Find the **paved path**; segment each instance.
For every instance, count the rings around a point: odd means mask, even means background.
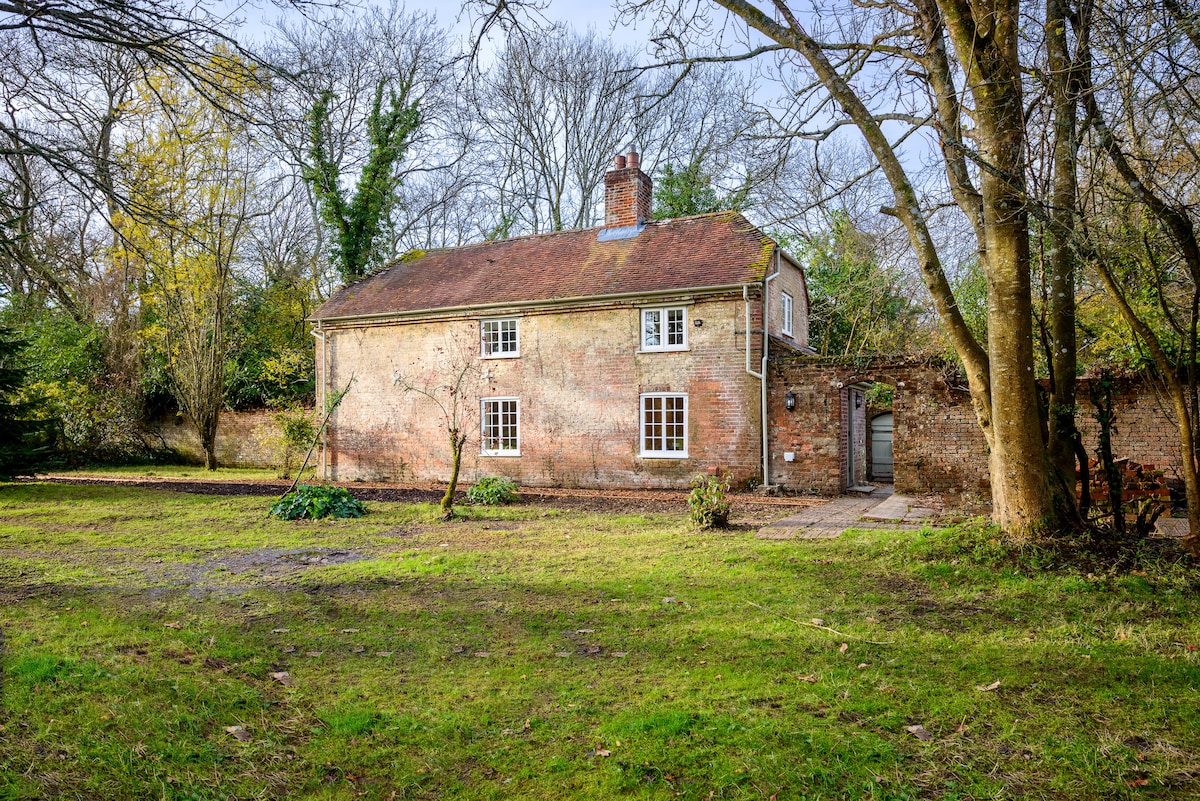
[[[916,530],[921,528],[919,521],[934,516],[933,510],[914,506],[911,497],[893,495],[892,486],[882,486],[865,495],[839,497],[821,505],[808,508],[763,527],[756,536],[763,539],[827,539],[836,537],[849,528],[862,528],[896,530]]]

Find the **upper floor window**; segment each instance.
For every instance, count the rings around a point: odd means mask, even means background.
[[[645,351],[658,351],[683,350],[687,348],[686,335],[686,307],[681,307],[645,309],[641,310],[641,349]]]
[[[789,294],[783,291],[782,296],[781,312],[782,314],[782,322],[781,329],[783,334],[789,336],[793,336],[793,297]]]
[[[481,320],[481,355],[485,358],[513,358],[519,356],[518,318],[498,318]]]

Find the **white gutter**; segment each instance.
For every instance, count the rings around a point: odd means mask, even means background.
[[[766,373],[768,361],[769,341],[769,282],[780,274],[779,250],[777,247],[774,252],[775,260],[775,272],[765,277],[763,281],[763,343],[760,372],[761,402],[762,453],[763,467],[763,487],[770,487],[769,461],[768,406]]]
[[[411,318],[419,319],[444,316],[457,313],[485,311],[500,309],[519,309],[562,306],[585,305],[641,298],[669,298],[687,295],[713,294],[744,289],[745,284],[730,284],[651,291],[629,292],[601,295],[528,301],[490,303],[396,312],[381,312],[330,317],[308,318],[319,323],[332,323],[394,319],[398,321]]]

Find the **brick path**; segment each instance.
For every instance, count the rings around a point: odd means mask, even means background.
[[[839,497],[824,504],[808,508],[763,527],[755,536],[762,539],[827,539],[836,537],[849,528],[859,528],[893,530],[917,530],[922,527],[919,521],[934,515],[932,510],[912,506],[909,497],[893,495],[892,486],[880,486],[867,495]]]

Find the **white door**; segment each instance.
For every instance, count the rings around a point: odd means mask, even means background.
[[[884,413],[873,418],[871,422],[872,444],[871,452],[872,478],[878,480],[893,478],[893,413]]]

